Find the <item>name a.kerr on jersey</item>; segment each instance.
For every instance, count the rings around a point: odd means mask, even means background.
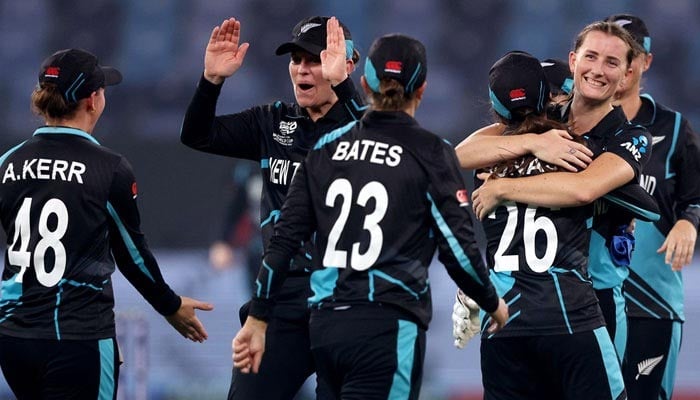
[[[371,163],[396,167],[400,163],[403,150],[401,146],[397,145],[390,145],[386,143],[366,139],[351,141],[343,141],[339,142],[333,155],[332,159],[336,161],[367,161]]]
[[[13,162],[8,163],[3,173],[2,183],[12,182],[20,180],[59,180],[83,184],[83,180],[82,175],[86,172],[86,168],[85,164],[75,161],[57,160],[42,158],[25,160],[20,167],[20,165],[15,166]]]

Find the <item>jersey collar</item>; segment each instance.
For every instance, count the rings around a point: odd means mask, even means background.
[[[650,126],[654,124],[656,118],[657,110],[657,106],[654,100],[651,95],[647,94],[641,94],[640,97],[642,104],[636,116],[632,119],[631,123],[638,124],[644,126]]]
[[[39,135],[50,134],[63,134],[79,136],[84,138],[96,144],[100,144],[93,136],[82,130],[75,128],[66,127],[62,126],[45,126],[37,129],[33,134],[33,136]]]

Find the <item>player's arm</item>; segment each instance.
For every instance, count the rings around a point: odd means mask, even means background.
[[[700,180],[697,175],[697,171],[700,171],[700,136],[692,130],[687,120],[678,114],[677,118],[681,118],[681,137],[685,138],[685,142],[679,143],[677,150],[677,159],[675,192],[676,200],[675,212],[677,220],[662,245],[657,251],[661,253],[665,252],[665,262],[671,266],[673,270],[681,270],[683,266],[690,264],[693,258],[698,229],[700,225]]]
[[[651,136],[647,130],[639,126],[626,125],[615,135],[610,137],[606,145],[607,150],[595,159],[586,169],[576,173],[566,172],[555,172],[517,178],[489,179],[473,193],[472,199],[474,210],[478,218],[482,219],[492,212],[498,204],[504,201],[513,201],[553,208],[576,206],[587,204],[630,181],[638,179],[643,167],[649,160],[651,153]],[[481,179],[486,179],[486,175],[482,174]]]
[[[469,209],[466,189],[458,168],[456,157],[453,150],[446,144],[439,142],[439,148],[434,150],[442,155],[426,166],[431,183],[427,197],[431,210],[433,229],[436,233],[439,252],[438,257],[446,268],[449,275],[466,294],[475,300],[477,304],[494,317],[495,324],[488,330],[493,333],[502,327],[507,319],[507,306],[498,296],[489,278],[488,271],[477,245],[471,213]]]
[[[502,135],[505,129],[503,124],[497,123],[481,128],[474,132],[457,145],[455,149],[461,167],[467,169],[475,169],[488,167],[506,160],[512,160],[528,154],[531,154],[542,160],[561,167],[566,170],[574,172],[585,168],[592,160],[593,153],[582,144],[574,141],[572,136],[566,131],[553,129],[541,134]]]
[[[367,108],[363,100],[350,77],[350,73],[354,70],[355,66],[352,60],[352,51],[348,49],[342,28],[335,17],[330,17],[327,22],[327,40],[326,49],[322,51],[320,55],[322,66],[322,72],[325,79],[330,81],[332,89],[335,93],[338,99],[353,120],[357,120],[361,118]]]
[[[205,54],[204,70],[185,115],[181,128],[181,142],[189,147],[206,152],[234,157],[251,159],[255,161],[259,161],[259,133],[261,129],[258,122],[261,110],[253,109],[236,114],[215,117],[216,106],[224,80],[234,74],[241,66],[248,47],[247,42],[239,45],[240,31],[240,22],[231,18],[224,21],[221,25],[214,28],[207,46]]]
[[[308,238],[315,229],[316,223],[307,182],[305,161],[299,168],[294,176],[273,235],[266,251],[255,283],[256,287],[251,303],[247,319],[233,340],[232,345],[234,367],[245,373],[257,373],[264,353],[267,322],[271,316],[274,305],[273,298],[280,288],[286,277],[292,259],[302,241]]]
[[[131,167],[125,158],[121,158],[114,174],[107,206],[111,218],[110,225],[110,245],[116,263],[122,273],[144,298],[152,305],[155,310],[166,318],[176,330],[188,339],[201,342],[207,338],[206,331],[194,313],[194,309],[209,310],[214,308],[209,304],[185,297],[178,296],[163,279],[157,262],[147,245],[144,234],[140,231],[140,218],[136,201],[136,183]]]

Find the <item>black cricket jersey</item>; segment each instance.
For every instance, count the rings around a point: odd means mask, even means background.
[[[585,134],[586,144],[591,150],[594,158],[605,152],[612,153],[620,157],[630,165],[634,172],[634,181],[638,180],[641,175],[642,170],[649,160],[652,152],[652,141],[651,134],[642,126],[630,123],[627,119],[621,107],[614,107],[595,127]],[[589,271],[595,290],[606,289],[621,286],[629,271],[627,265],[617,265],[613,260],[609,251],[609,242],[620,226],[629,223],[633,217],[629,212],[603,199],[598,199],[593,204],[593,216],[589,255]]]
[[[589,222],[592,212],[591,205],[557,209],[509,201],[500,205],[482,221],[487,242],[487,259],[491,272],[491,278],[499,294],[508,302],[510,318],[507,324],[495,337],[530,336],[568,334],[592,330],[604,325],[603,317],[587,271],[588,258]],[[540,160],[534,159],[529,164],[519,166],[519,177],[547,172]],[[475,178],[477,187],[483,182]]]
[[[259,162],[262,173],[263,185],[261,200],[260,221],[264,249],[269,242],[293,177],[307,153],[322,135],[361,117],[366,108],[350,77],[333,88],[338,100],[323,117],[314,122],[298,104],[278,101],[262,106],[257,106],[235,114],[215,116],[217,101],[223,85],[214,85],[202,77],[184,118],[181,133],[181,142],[194,149],[209,153]],[[301,275],[311,267],[311,245],[300,246],[297,256],[292,260],[292,270]]]
[[[655,102],[651,95],[641,95],[642,105],[632,122],[642,125],[651,131],[653,150],[649,163],[644,167],[639,184],[657,200],[661,213],[660,221],[653,222],[637,221],[635,230],[636,246],[630,267],[630,274],[625,283],[625,293],[628,317],[665,319],[679,321],[684,321],[684,292],[681,272],[672,270],[664,261],[665,253],[658,254],[656,250],[661,247],[671,229],[679,219],[684,219],[692,223],[697,229],[700,222],[700,139],[692,129],[688,122],[680,113]]]
[[[137,187],[131,166],[124,157],[100,145],[91,135],[78,129],[63,127],[43,127],[36,130],[32,138],[11,149],[0,158],[0,218],[8,239],[0,295],[0,334],[23,338],[92,340],[115,337],[112,282],[110,276],[114,271],[115,262],[124,275],[159,313],[170,316],[180,308],[180,299],[165,282],[140,230],[140,219],[136,201]]]
[[[378,304],[394,310],[427,328],[432,312],[428,270],[437,246],[440,260],[456,283],[489,313],[497,309],[498,299],[477,246],[467,195],[453,148],[437,136],[423,129],[407,113],[370,111],[361,121],[351,123],[322,137],[299,168],[263,262],[250,314],[264,320],[270,310],[271,298],[280,287],[288,268],[288,262],[299,242],[315,231],[315,246],[318,257],[314,258],[315,271],[310,278],[314,295],[310,301],[313,307],[343,308],[357,304]]]

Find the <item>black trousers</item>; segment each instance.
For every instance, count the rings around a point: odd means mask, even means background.
[[[324,309],[312,311],[310,326],[311,332],[311,347],[318,370],[319,385],[332,393],[335,399],[352,400],[384,400],[388,398],[417,399],[420,393],[425,352],[425,329],[389,308],[375,305],[344,307],[338,310]]]
[[[310,348],[309,329],[309,312],[307,299],[311,294],[309,278],[305,277],[287,277],[280,294],[277,298],[273,316],[267,324],[265,350],[258,374],[245,374],[234,368],[228,395],[228,400],[291,400],[300,389],[308,377],[316,371]],[[248,313],[248,303],[240,309],[241,324],[245,321]],[[325,400],[332,398],[319,392],[317,387],[317,398]]]
[[[601,400],[605,399],[616,400],[627,399],[619,362],[611,340],[604,326],[594,330],[570,334],[510,337],[481,339],[481,365],[485,400],[508,400],[512,399],[527,400]]]
[[[5,336],[0,336],[0,366],[7,382],[18,400],[29,400],[38,399],[75,400],[116,399],[119,365],[119,357],[116,340],[112,338],[97,340],[61,340],[27,339]]]

